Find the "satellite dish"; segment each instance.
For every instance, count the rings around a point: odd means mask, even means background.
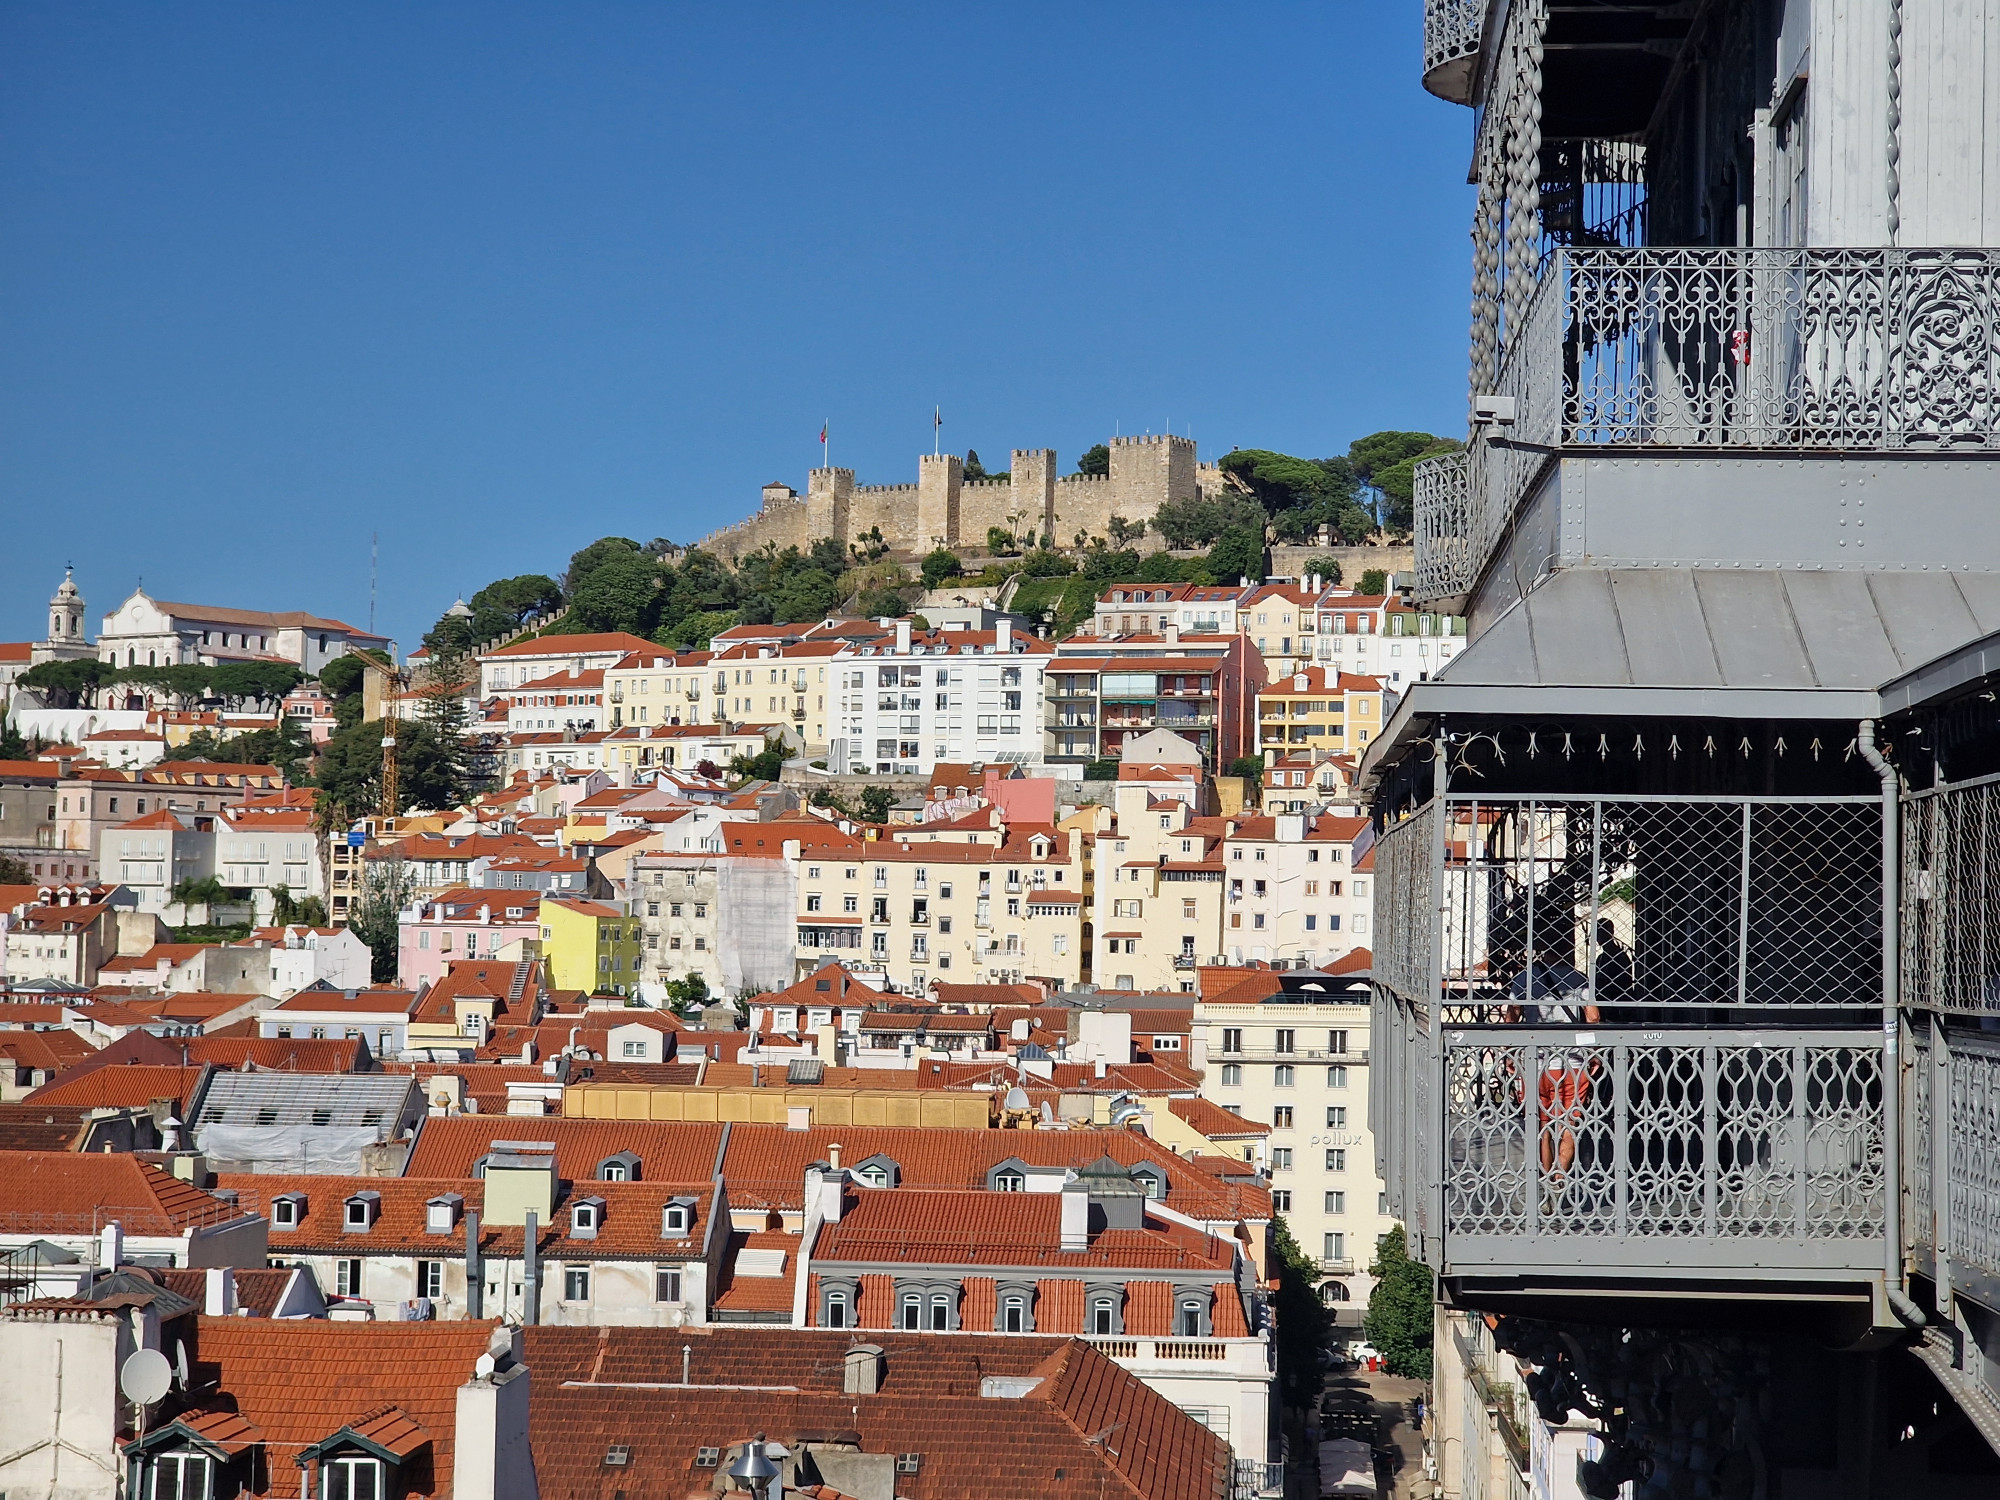
[[[1030,1099],[1025,1090],[1017,1085],[1009,1089],[1003,1101],[1003,1109],[1007,1111],[1024,1111],[1032,1108]]]
[[[172,1368],[165,1355],[154,1349],[139,1349],[127,1358],[121,1368],[119,1379],[120,1387],[125,1396],[135,1404],[143,1406],[158,1402],[167,1394],[171,1384]]]

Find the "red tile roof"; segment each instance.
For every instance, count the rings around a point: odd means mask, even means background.
[[[1167,1270],[1198,1277],[1229,1274],[1234,1262],[1234,1243],[1159,1219],[1149,1219],[1145,1228],[1101,1230],[1083,1251],[1061,1249],[1061,1194],[976,1191],[926,1191],[902,1187],[892,1189],[857,1189],[841,1220],[823,1226],[812,1252],[813,1265],[818,1269],[844,1262],[1013,1267],[1103,1267],[1139,1270]]]
[[[1198,1097],[1174,1097],[1168,1101],[1169,1111],[1209,1140],[1224,1140],[1261,1137],[1269,1134],[1271,1127],[1248,1119],[1208,1100]]]
[[[535,1118],[467,1116],[426,1119],[405,1171],[405,1178],[470,1178],[474,1163],[490,1151],[493,1140],[530,1140],[555,1142],[558,1175],[567,1178],[590,1178],[599,1162],[625,1149],[637,1153],[642,1161],[642,1181],[711,1182],[724,1128],[720,1124],[602,1120],[548,1116]],[[802,1192],[802,1167],[797,1190]]]
[[[180,1111],[205,1073],[203,1066],[125,1064],[89,1069],[70,1077],[60,1077],[27,1096],[28,1101],[45,1106],[81,1105],[93,1107],[143,1106],[161,1099],[172,1100]]]
[[[244,1211],[132,1155],[115,1153],[11,1152],[0,1154],[0,1233],[94,1234],[112,1219],[120,1222],[128,1235],[175,1237],[191,1226],[230,1222]]]
[[[481,655],[481,661],[520,657],[562,657],[610,653],[651,652],[656,650],[652,642],[623,631],[523,638]]]

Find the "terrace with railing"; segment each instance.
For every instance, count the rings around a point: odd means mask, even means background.
[[[1466,104],[1472,101],[1474,71],[1481,44],[1483,22],[1488,0],[1425,0],[1424,59],[1423,85],[1429,92],[1452,103]]]
[[[1418,466],[1414,496],[1417,594],[1424,599],[1460,599],[1472,588],[1519,506],[1551,459],[1567,453],[1774,452],[1956,453],[2000,449],[2000,251],[1969,248],[1564,248],[1552,250],[1517,327],[1510,328],[1494,389],[1475,393],[1499,419],[1476,424],[1469,449]]]
[[[1441,1273],[1694,1279],[1749,1274],[1825,1282],[1868,1280],[1884,1265],[1885,1095],[1880,1027],[1883,845],[1877,798],[1449,796],[1390,828],[1376,844],[1378,931],[1371,1121],[1393,1212],[1410,1224],[1412,1242]]]

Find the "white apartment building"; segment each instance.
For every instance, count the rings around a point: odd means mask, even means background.
[[[1365,817],[1284,812],[1273,816],[1243,816],[1227,820],[1225,827],[1225,923],[1220,949],[1232,964],[1259,962],[1312,968],[1333,963],[1369,943],[1371,874],[1365,854],[1372,844],[1372,826]]]
[[[248,889],[261,915],[271,906],[270,889],[281,884],[295,900],[327,896],[325,873],[318,854],[311,813],[298,809],[264,810],[254,807],[224,809],[215,828],[214,872],[225,886]]]
[[[1283,1216],[1299,1246],[1320,1265],[1322,1301],[1353,1310],[1344,1322],[1357,1322],[1373,1284],[1367,1272],[1378,1238],[1396,1224],[1388,1215],[1383,1182],[1376,1176],[1373,1140],[1368,1128],[1369,998],[1366,982],[1332,980],[1313,973],[1254,975],[1247,984],[1237,979],[1215,999],[1197,1002],[1192,1023],[1191,1060],[1202,1072],[1201,1096],[1250,1119],[1273,1126],[1267,1146],[1274,1212]]]
[[[829,751],[829,768],[837,774],[929,774],[938,762],[974,762],[1034,765],[1042,762],[1044,741],[1044,674],[1053,650],[1051,643],[1015,633],[1005,619],[990,631],[956,630],[913,632],[909,620],[897,621],[892,641],[845,646],[832,660],[839,710]]]
[[[798,869],[795,840],[791,857],[775,834],[752,849],[722,852],[736,834],[754,834],[766,825],[751,823],[720,824],[692,850],[646,852],[632,858],[625,885],[628,909],[639,919],[642,937],[639,994],[653,1004],[664,1000],[664,982],[700,974],[712,995],[729,996],[786,988],[795,978],[791,937]],[[684,822],[693,822],[719,810],[697,809]],[[677,822],[666,836],[671,839],[681,826]]]
[[[199,880],[216,875],[216,815],[184,815],[161,809],[103,831],[98,864],[104,878],[128,888],[140,912],[162,913],[172,901],[172,889],[183,879]]]

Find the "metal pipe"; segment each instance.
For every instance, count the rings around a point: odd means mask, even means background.
[[[1876,771],[1881,785],[1883,829],[1882,962],[1882,1090],[1884,1129],[1884,1197],[1885,1231],[1884,1254],[1885,1296],[1897,1316],[1912,1326],[1923,1326],[1927,1317],[1905,1293],[1902,1282],[1899,1041],[1900,1015],[1900,868],[1900,787],[1897,773],[1876,747],[1876,721],[1864,718],[1858,725],[1857,746],[1864,760]]]
[[[528,1325],[538,1324],[541,1295],[540,1281],[541,1269],[538,1251],[538,1215],[531,1208],[525,1216],[523,1258],[523,1322]]]
[[[477,1210],[467,1210],[464,1216],[466,1235],[466,1252],[465,1256],[467,1313],[468,1319],[483,1319],[483,1263],[480,1250],[480,1218]]]

